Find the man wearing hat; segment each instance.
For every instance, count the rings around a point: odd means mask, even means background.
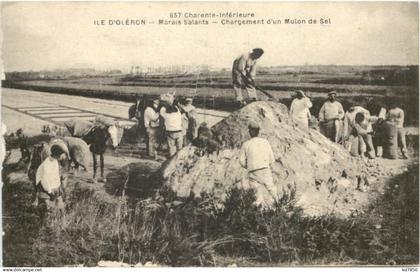
[[[336,100],[336,91],[332,91],[328,93],[328,99],[323,105],[319,113],[320,131],[323,135],[329,139],[334,142],[338,142],[339,138],[340,121],[344,118],[344,111],[341,103]]]
[[[158,142],[159,132],[159,128],[160,124],[159,121],[160,117],[158,109],[160,102],[159,98],[155,98],[150,105],[147,106],[144,112],[144,124],[146,131],[147,135],[146,146],[148,156],[152,158],[157,159],[157,155],[156,146]]]
[[[295,99],[293,100],[291,105],[290,107],[289,114],[291,118],[295,123],[304,128],[308,128],[309,124],[309,119],[311,118],[311,114],[309,110],[312,106],[312,104],[309,98],[305,96],[304,92],[301,90],[297,90],[295,95]]]
[[[183,104],[179,104],[180,109],[181,109],[183,119],[183,132],[184,138],[183,145],[185,146],[192,142],[197,136],[197,119],[196,110],[195,106],[192,105],[193,99],[194,98],[188,97],[187,97],[184,102]]]
[[[244,54],[234,60],[233,65],[232,72],[233,84],[236,96],[236,99],[239,104],[243,105],[249,102],[257,100],[257,98],[254,79],[256,74],[256,65],[257,61],[264,53],[263,49],[259,48],[255,48],[249,53]]]
[[[258,137],[260,129],[259,125],[251,120],[248,126],[249,132],[251,139],[243,143],[239,159],[241,166],[247,169],[248,173],[248,177],[250,184],[257,192],[257,197],[256,201],[258,204],[269,205],[277,200],[277,190],[273,180],[271,169],[271,165],[275,161],[273,152],[269,142],[265,138]]]

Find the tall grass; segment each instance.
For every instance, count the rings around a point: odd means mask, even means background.
[[[119,205],[103,203],[100,199],[96,199],[94,192],[74,191],[67,203],[74,203],[68,206],[64,215],[53,215],[40,232],[39,238],[33,245],[35,265],[56,266],[76,264],[95,265],[101,259],[122,261],[134,264],[149,261],[171,266],[213,266],[226,265],[225,259],[236,260],[245,259],[251,261],[253,265],[324,264],[334,263],[347,264],[418,264],[418,207],[412,203],[418,203],[418,169],[412,168],[409,172],[392,181],[384,196],[378,199],[366,213],[349,219],[341,219],[330,216],[311,218],[303,217],[301,211],[293,206],[294,195],[281,199],[275,210],[264,210],[252,204],[255,198],[252,191],[232,190],[223,209],[218,206],[209,195],[204,195],[199,199],[185,199],[181,202],[166,197],[166,201],[149,199],[136,202],[123,200]],[[399,190],[395,191],[397,183]]]

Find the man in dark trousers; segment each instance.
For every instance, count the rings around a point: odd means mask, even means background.
[[[145,109],[146,103],[146,97],[145,96],[141,97],[140,95],[136,95],[136,103],[130,106],[128,113],[129,117],[129,119],[131,119],[135,118],[137,121],[137,129],[136,134],[137,142],[141,143],[141,136],[145,129],[144,122],[144,118],[143,114]]]
[[[145,109],[145,102],[146,100],[144,96],[142,98],[140,95],[136,95],[136,102],[134,105],[130,106],[128,114],[130,119],[136,118],[138,121],[138,123],[139,127],[143,128],[144,126],[143,121],[143,117],[142,117],[144,109]]]

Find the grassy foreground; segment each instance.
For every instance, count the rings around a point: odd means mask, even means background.
[[[349,219],[340,219],[332,217],[304,218],[299,210],[293,208],[293,196],[282,199],[275,211],[262,211],[251,204],[254,197],[252,192],[232,191],[224,209],[214,206],[211,196],[204,196],[199,200],[175,201],[169,193],[164,199],[136,201],[121,198],[119,204],[103,202],[94,192],[76,186],[66,200],[68,204],[65,213],[52,215],[45,221],[40,220],[36,209],[30,207],[30,183],[24,179],[5,183],[3,193],[4,235],[4,266],[58,266],[82,264],[94,267],[99,260],[118,260],[133,264],[150,261],[168,266],[222,266],[235,263],[239,266],[317,265],[326,264],[357,265],[369,264],[386,265],[419,264],[418,211],[419,196],[418,185],[418,165],[413,165],[407,172],[388,181],[385,191],[366,212]]]

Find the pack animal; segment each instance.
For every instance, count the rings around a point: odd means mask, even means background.
[[[115,149],[118,145],[121,138],[122,133],[120,133],[119,129],[116,124],[93,123],[88,121],[78,120],[69,120],[65,125],[68,129],[72,136],[80,138],[84,141],[89,145],[89,149],[92,155],[93,163],[93,182],[97,182],[96,176],[98,163],[97,162],[97,157],[99,154],[100,172],[100,177],[97,181],[105,182],[106,180],[104,177],[104,154],[109,144]],[[83,123],[83,133],[79,133],[77,128],[82,126],[79,125]]]
[[[106,182],[106,179],[104,177],[104,154],[106,150],[108,141],[111,140],[112,146],[115,150],[118,144],[118,139],[116,135],[117,133],[117,129],[115,126],[107,127],[95,126],[84,136],[82,138],[89,146],[89,148],[92,154],[93,164],[93,181],[96,182],[97,161],[97,157],[99,154],[100,164],[100,177],[98,181]]]
[[[73,137],[64,137],[63,139],[66,143],[68,147],[70,158],[70,163],[73,163],[75,169],[78,170],[80,166],[84,171],[88,171],[88,168],[91,160],[90,159],[90,151],[89,147],[86,142],[79,138]]]

